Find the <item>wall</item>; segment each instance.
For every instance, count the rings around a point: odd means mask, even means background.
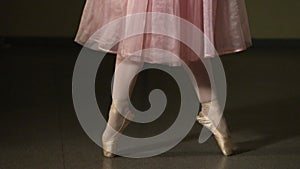
[[[300,24],[299,20],[300,14],[300,0],[284,0],[286,1],[280,0],[247,0],[248,13],[249,17],[252,36],[255,38],[280,38],[278,39],[287,38],[300,38]]]

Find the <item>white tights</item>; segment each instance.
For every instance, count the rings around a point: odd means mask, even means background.
[[[107,143],[111,142],[117,138],[122,130],[126,127],[127,120],[123,116],[127,115],[129,111],[129,103],[132,92],[137,76],[134,76],[143,68],[144,62],[137,62],[122,58],[121,56],[117,55],[115,67],[114,78],[112,90],[112,97],[114,108],[111,108],[109,114],[108,124],[102,136],[103,143]],[[121,114],[118,112],[122,112]]]
[[[124,112],[124,114],[129,111],[128,102],[130,101],[129,97],[131,96],[135,83],[137,76],[138,72],[143,68],[144,62],[140,62],[132,61],[128,59],[123,59],[121,56],[117,55],[117,58],[115,67],[114,80],[112,90],[113,88],[112,94],[112,98],[115,105],[119,111],[120,112]]]
[[[115,104],[120,105],[119,109],[120,108],[125,111],[126,110],[125,106],[127,103],[129,97],[135,84],[136,79],[135,75],[143,68],[144,63],[142,62],[138,62],[132,61],[128,59],[123,59],[121,56],[117,55],[117,59],[116,61],[114,79],[112,97]],[[208,102],[214,99],[215,98],[211,96],[211,91],[212,93],[209,77],[205,68],[201,60],[197,61],[188,63],[188,65],[192,72],[196,80],[197,84],[197,86],[195,86],[195,91],[199,92],[200,96],[198,96],[199,101],[202,103]],[[128,88],[130,83],[131,83],[131,85],[129,89],[129,94],[128,92]]]

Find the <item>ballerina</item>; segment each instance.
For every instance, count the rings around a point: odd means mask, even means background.
[[[123,40],[118,43],[112,48],[107,48],[107,44],[111,44],[113,39],[125,31],[121,25],[118,30],[112,30],[108,33],[94,36],[93,40],[89,38],[105,25],[116,19],[132,14],[147,12],[157,12],[169,14],[179,17],[197,26],[211,42],[219,55],[237,52],[245,50],[252,45],[245,2],[244,0],[224,0],[220,1],[190,0],[166,0],[162,1],[154,0],[125,0],[121,1],[109,0],[87,0],[82,16],[80,24],[75,40],[78,43],[83,45],[88,41],[92,43],[94,49],[117,54],[115,69],[122,69],[115,72],[112,97],[112,102],[109,113],[108,125],[112,128],[107,127],[102,135],[103,153],[105,157],[115,157],[113,153],[117,146],[118,137],[128,125],[132,114],[128,106],[128,91],[123,83],[129,83],[129,79],[133,79],[142,67],[145,62],[152,63],[166,64],[170,66],[178,66],[184,61],[190,68],[196,80],[197,84],[195,90],[200,93],[199,100],[201,104],[201,109],[196,118],[198,122],[209,129],[213,134],[223,154],[227,156],[232,155],[237,148],[232,141],[231,134],[224,117],[221,117],[220,121],[217,125],[208,115],[209,109],[212,113],[221,114],[218,99],[213,95],[211,84],[205,67],[199,58],[185,46],[177,40],[160,35],[150,34],[142,35]],[[165,56],[161,56],[157,53],[141,53],[137,52],[149,48],[158,48],[170,51],[179,56],[181,60],[174,58]],[[164,22],[163,18],[155,18],[139,21],[140,25],[134,25],[149,29],[154,29],[155,22]],[[205,44],[201,45],[203,57],[214,57],[213,53],[205,48]],[[173,30],[177,31],[177,25],[167,24],[163,29]],[[133,82],[130,87],[131,92],[135,83]],[[122,116],[119,111],[125,112]]]

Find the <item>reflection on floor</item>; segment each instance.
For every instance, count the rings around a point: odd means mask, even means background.
[[[244,52],[222,56],[222,61],[226,72],[228,96],[225,111],[225,115],[232,132],[235,141],[241,149],[236,155],[228,157],[222,155],[214,139],[210,138],[207,142],[200,145],[197,141],[202,126],[196,123],[183,141],[169,151],[154,157],[135,159],[120,157],[109,159],[103,157],[101,148],[91,141],[80,126],[73,107],[72,96],[72,76],[74,64],[80,50],[79,46],[37,46],[7,45],[0,50],[1,100],[1,108],[0,129],[1,133],[0,146],[0,168],[7,169],[88,169],[92,168],[107,169],[160,169],[245,169],[254,168],[275,169],[295,169],[300,168],[300,129],[299,122],[300,114],[299,110],[300,84],[300,56],[300,48],[264,48],[254,47]],[[99,71],[99,77],[96,83],[96,91],[100,109],[104,112],[108,110],[111,99],[109,94],[110,90],[110,78],[113,72],[114,62],[114,55],[108,55]],[[156,134],[161,129],[156,123],[156,127],[130,127],[131,132]],[[141,79],[141,83],[136,88],[137,93],[136,97],[143,96],[143,82],[153,76],[147,75]],[[158,124],[167,124],[169,120],[174,120],[174,116],[162,118]]]

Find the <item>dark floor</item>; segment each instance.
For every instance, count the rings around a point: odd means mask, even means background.
[[[228,88],[228,96],[225,111],[226,116],[236,142],[242,150],[238,154],[228,157],[223,156],[217,146],[215,140],[211,138],[203,144],[199,144],[197,140],[202,127],[196,123],[186,139],[174,148],[167,152],[151,158],[134,159],[119,157],[112,159],[103,158],[100,147],[91,141],[82,129],[77,119],[73,106],[71,85],[73,67],[80,49],[79,46],[47,45],[42,47],[33,45],[4,45],[0,52],[1,97],[0,140],[0,169],[89,169],[93,168],[104,169],[151,169],[155,168],[168,169],[273,169],[300,169],[300,111],[299,107],[300,95],[300,48],[290,47],[254,47],[245,52],[223,56],[222,59],[226,73]],[[101,108],[107,110],[111,100],[106,91],[109,83],[100,82],[97,91],[98,97],[104,98],[100,104]],[[114,58],[113,56],[105,60],[106,71],[102,72],[103,77],[109,79],[113,69]]]

